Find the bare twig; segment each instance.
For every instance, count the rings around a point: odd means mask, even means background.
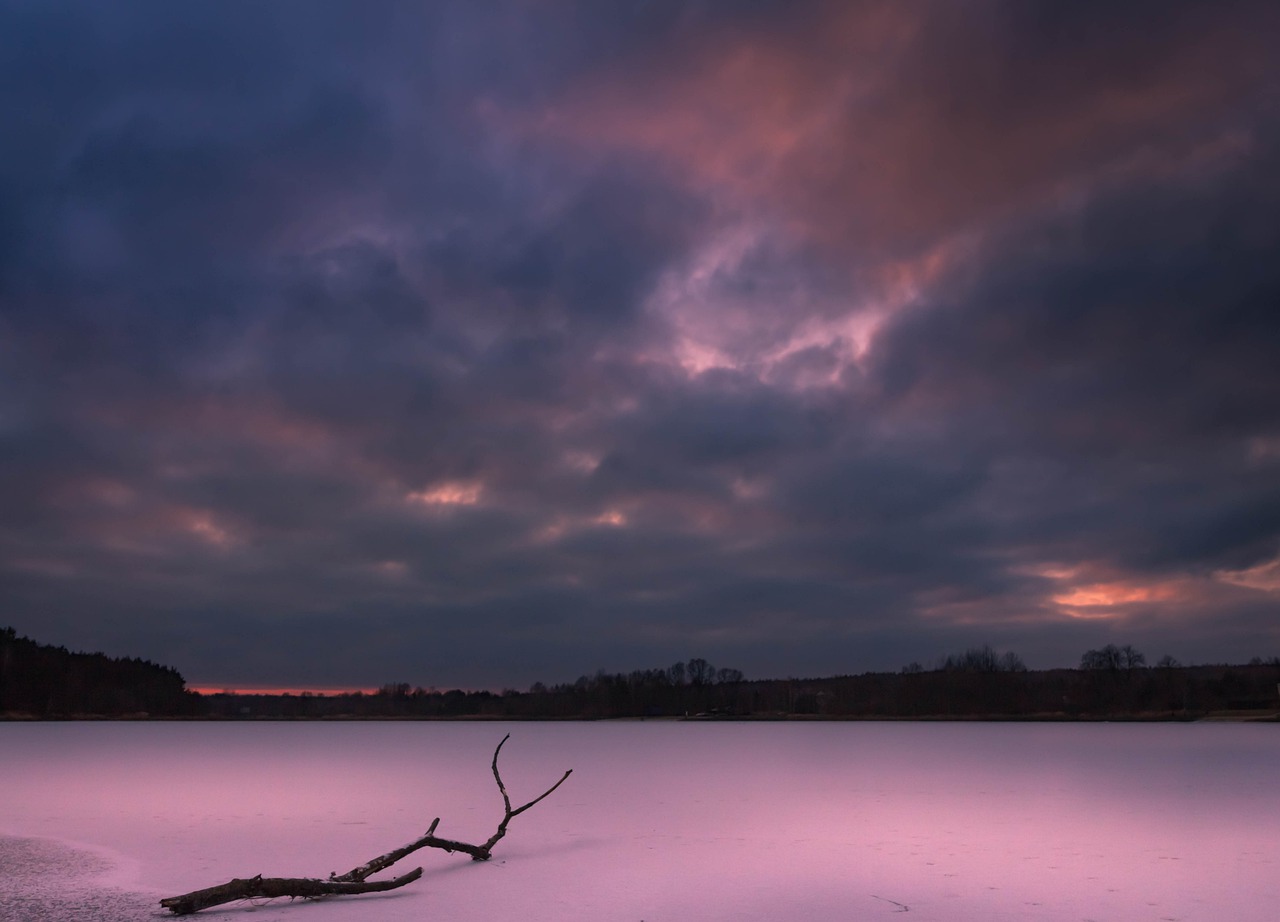
[[[509,796],[498,770],[498,757],[501,749],[511,734],[507,734],[496,748],[491,765],[493,774],[504,801],[504,817],[493,836],[482,846],[483,856],[473,855],[474,860],[487,860],[494,845],[505,836],[508,825],[511,819],[532,807],[555,791],[572,773],[572,769],[566,771],[556,783],[541,795],[520,807],[513,810]]]
[[[434,819],[426,833],[417,840],[375,858],[341,875],[331,874],[328,879],[306,878],[264,878],[260,875],[244,879],[234,879],[224,884],[161,900],[161,905],[177,915],[191,914],[205,908],[243,899],[280,896],[312,898],[321,896],[385,891],[403,886],[422,877],[422,867],[389,881],[367,882],[366,878],[389,867],[415,851],[427,847],[468,854],[476,861],[488,860],[496,843],[504,837],[511,819],[529,809],[550,795],[573,773],[569,770],[551,787],[532,801],[514,809],[498,769],[498,755],[511,734],[507,734],[495,749],[491,768],[504,803],[504,815],[495,832],[484,844],[477,845],[435,836],[440,819]]]

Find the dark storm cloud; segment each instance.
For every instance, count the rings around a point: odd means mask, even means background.
[[[1074,663],[1082,648],[1116,639],[1191,659],[1274,654],[1280,540],[1277,222],[1276,17],[1268,4],[1135,6],[668,3],[539,7],[463,4],[200,6],[5,5],[0,20],[0,233],[0,576],[7,620],[34,637],[172,662],[196,683],[518,685],[701,655],[759,676],[890,668],[986,642],[1016,647],[1035,665]]]
[[[1063,503],[1099,501],[1089,514],[1098,531],[1083,538],[1114,559],[1172,566],[1253,565],[1275,553],[1275,468],[1259,458],[1258,445],[1280,430],[1280,393],[1272,359],[1280,345],[1280,275],[1264,254],[1280,242],[1274,222],[1280,154],[1269,137],[1259,136],[1216,174],[1192,181],[1139,181],[1080,211],[1056,212],[990,243],[985,272],[939,286],[938,300],[886,330],[876,351],[872,379],[889,406],[922,405],[962,446],[979,439],[1006,460],[1036,456],[1061,468]],[[1082,522],[1063,522],[1070,533],[1081,534]]]

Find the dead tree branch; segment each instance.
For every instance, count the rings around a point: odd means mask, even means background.
[[[567,770],[561,778],[549,789],[533,800],[513,810],[509,796],[498,770],[498,756],[503,745],[509,737],[509,733],[500,742],[495,750],[491,766],[494,777],[504,802],[504,816],[496,831],[473,856],[473,860],[487,860],[494,845],[505,836],[508,824],[512,818],[526,811],[551,794],[570,776],[573,770]]]
[[[245,899],[282,897],[303,898],[385,891],[401,887],[418,879],[423,873],[422,867],[389,881],[367,882],[368,877],[391,866],[411,853],[427,847],[468,854],[476,861],[488,860],[496,843],[504,837],[511,819],[529,809],[550,795],[573,773],[568,769],[557,782],[535,799],[514,810],[498,769],[498,756],[510,734],[506,734],[496,748],[490,765],[504,803],[504,814],[494,834],[482,846],[435,836],[440,819],[436,818],[421,838],[360,865],[341,875],[331,874],[328,879],[308,878],[264,878],[260,875],[244,879],[234,879],[224,884],[160,900],[161,906],[178,915],[190,914],[212,906]]]
[[[388,881],[372,882],[342,882],[308,878],[264,878],[260,875],[246,879],[234,879],[224,884],[160,900],[161,906],[178,915],[192,914],[202,909],[244,899],[285,897],[296,898],[313,898],[331,895],[354,894],[392,890],[417,880],[422,876],[423,869],[419,867],[405,875]]]

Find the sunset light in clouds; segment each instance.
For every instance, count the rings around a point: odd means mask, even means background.
[[[1053,597],[1052,601],[1071,617],[1115,617],[1122,606],[1135,603],[1166,602],[1177,598],[1176,592],[1172,587],[1113,584],[1094,584],[1075,588],[1064,594]]]
[[[481,488],[479,484],[459,483],[444,483],[428,489],[410,492],[406,496],[406,500],[428,506],[475,505],[481,496]]]
[[[1077,665],[1082,651],[1112,643],[1195,663],[1280,655],[1280,433],[1280,7],[1273,3],[1099,4],[1000,2],[659,3],[163,4],[118,7],[0,3],[0,453],[0,625],[57,645],[155,659],[205,688],[521,687],[702,657],[760,678],[893,670],[982,644],[1016,652],[1033,668]]]

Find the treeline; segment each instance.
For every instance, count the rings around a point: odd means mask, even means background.
[[[373,694],[356,693],[333,695],[264,695],[225,693],[205,696],[206,713],[211,717],[358,718],[442,718],[589,719],[614,717],[703,716],[727,716],[741,713],[737,691],[745,682],[742,671],[732,668],[716,668],[705,659],[695,658],[661,669],[638,670],[625,674],[596,673],[566,684],[548,686],[538,681],[526,692],[509,689],[499,692],[425,689],[404,683],[388,683]]]
[[[174,716],[197,714],[200,709],[199,697],[186,691],[184,679],[176,670],[140,659],[112,658],[100,653],[81,653],[39,643],[17,634],[12,628],[0,628],[0,714],[51,718],[73,716]]]
[[[1032,718],[1097,719],[1113,718],[1192,719],[1225,710],[1273,715],[1280,707],[1280,659],[1241,665],[1183,666],[1167,656],[1152,668],[1133,647],[1109,647],[1085,652],[1079,669],[1029,671],[1017,656],[980,647],[950,656],[928,669],[914,662],[896,673],[872,673],[821,678],[748,680],[737,669],[712,669],[704,659],[677,663],[671,667],[620,673],[598,672],[558,686],[536,683],[527,691],[440,691],[391,682],[372,694],[321,696],[214,695],[205,697],[206,712],[210,717],[587,719],[667,717],[786,719],[799,717],[918,719]]]
[[[538,681],[527,691],[444,691],[390,682],[375,693],[274,695],[225,693],[202,696],[188,691],[176,670],[138,659],[116,659],[41,645],[0,628],[0,715],[46,717],[83,716],[183,716],[216,719],[434,718],[579,719],[666,717],[787,719],[797,717],[914,719],[1033,718],[1099,719],[1123,717],[1189,719],[1226,711],[1273,715],[1280,707],[1280,658],[1243,665],[1184,666],[1166,655],[1151,667],[1134,647],[1110,645],[1083,653],[1079,668],[1029,671],[1017,655],[980,646],[947,657],[928,668],[912,662],[896,673],[871,673],[820,678],[747,680],[738,668],[716,668],[700,657],[661,668],[580,676],[575,682],[548,686]]]
[[[519,716],[510,712],[509,699],[515,692],[494,693],[489,691],[438,690],[411,687],[402,683],[387,685],[372,695],[361,692],[319,695],[306,692],[280,695],[230,692],[201,695],[201,713],[211,719],[277,718],[282,719],[367,719],[412,718],[423,719],[503,717],[512,718]]]
[[[1133,717],[1156,719],[1193,719],[1217,712],[1232,711],[1275,714],[1280,708],[1277,686],[1280,670],[1272,665],[1208,665],[1188,667],[1177,666],[1113,672],[1071,669],[1013,672],[964,672],[926,671],[752,683],[752,706],[795,714],[858,718],[1052,718],[1099,719]]]

